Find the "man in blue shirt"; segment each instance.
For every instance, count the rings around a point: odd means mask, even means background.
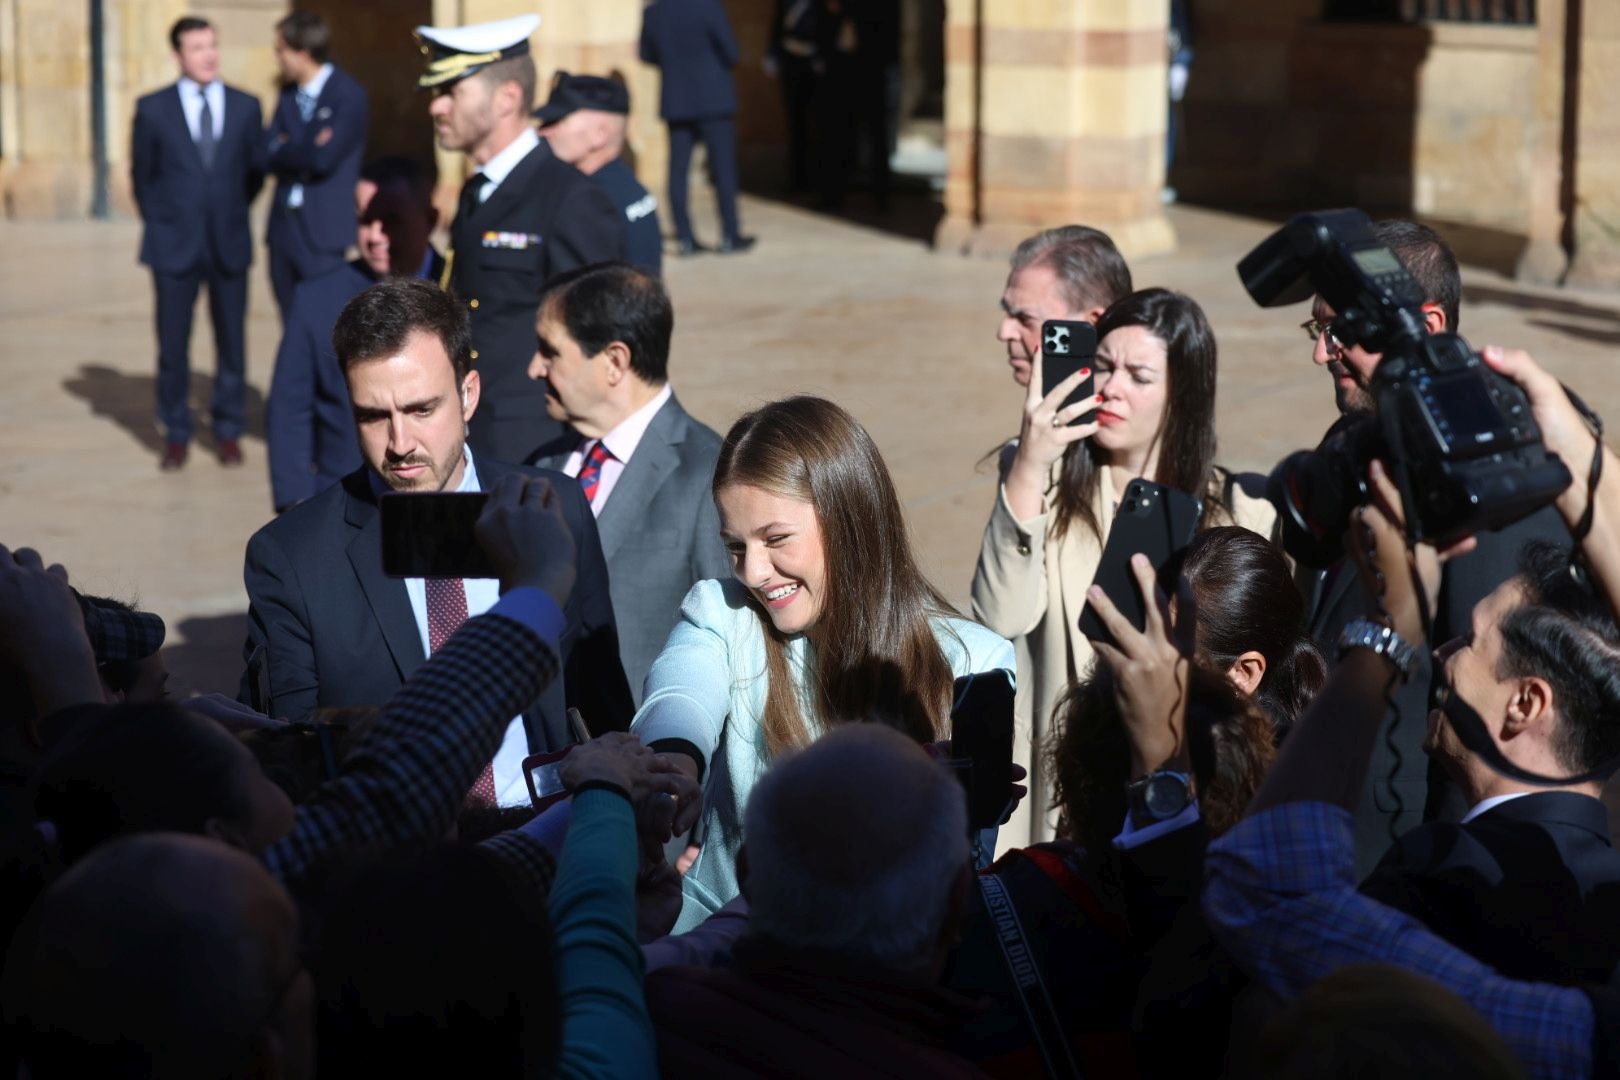
[[[618,79],[558,72],[548,101],[533,113],[540,124],[540,132],[558,158],[580,170],[608,195],[617,209],[625,215],[628,243],[628,262],[654,276],[661,275],[662,239],[655,198],[640,184],[623,157],[630,101],[628,90]]]
[[[383,158],[366,166],[356,190],[359,257],[297,285],[287,316],[267,402],[266,431],[274,507],[278,513],[321,492],[360,465],[348,392],[331,345],[332,331],[346,302],[386,276],[414,276],[438,280],[444,261],[428,240],[439,218],[431,200],[434,179],[408,158]]]

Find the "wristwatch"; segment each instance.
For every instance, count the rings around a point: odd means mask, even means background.
[[[1191,802],[1190,778],[1187,774],[1166,769],[1160,769],[1127,784],[1129,807],[1134,820],[1151,824],[1168,820],[1183,812]]]
[[[1417,655],[1416,649],[1397,634],[1393,629],[1365,618],[1356,618],[1344,627],[1339,639],[1337,652],[1341,660],[1349,650],[1356,648],[1366,648],[1395,665],[1403,682],[1409,677]]]

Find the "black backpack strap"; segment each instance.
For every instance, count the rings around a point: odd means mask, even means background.
[[[999,877],[992,873],[976,875],[985,909],[994,927],[1001,953],[1018,996],[1036,1048],[1044,1064],[1047,1076],[1053,1080],[1080,1080],[1082,1075],[1077,1066],[1070,1046],[1040,971],[1038,960],[1030,948],[1010,894]]]

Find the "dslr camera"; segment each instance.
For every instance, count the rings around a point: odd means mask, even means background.
[[[1340,343],[1383,355],[1371,381],[1376,414],[1346,418],[1314,451],[1297,451],[1281,463],[1269,479],[1269,494],[1282,516],[1284,549],[1305,566],[1325,567],[1342,556],[1342,540],[1353,510],[1367,501],[1366,469],[1373,458],[1384,460],[1402,493],[1410,540],[1441,544],[1481,531],[1499,529],[1553,502],[1572,480],[1563,462],[1546,450],[1526,397],[1514,383],[1490,370],[1459,335],[1425,333],[1422,288],[1389,249],[1379,242],[1366,214],[1356,209],[1298,214],[1241,260],[1237,270],[1247,292],[1262,307],[1289,305],[1319,294],[1336,311],[1331,333]]]

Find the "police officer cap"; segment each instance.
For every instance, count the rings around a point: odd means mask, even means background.
[[[418,26],[415,33],[427,64],[418,82],[419,88],[426,89],[449,85],[494,63],[528,54],[530,37],[540,24],[540,15],[527,15],[501,20],[458,27]]]
[[[549,99],[532,114],[544,125],[555,124],[576,110],[586,109],[618,114],[628,114],[630,110],[630,99],[628,90],[619,80],[599,76],[579,75],[559,71],[554,79]]]

